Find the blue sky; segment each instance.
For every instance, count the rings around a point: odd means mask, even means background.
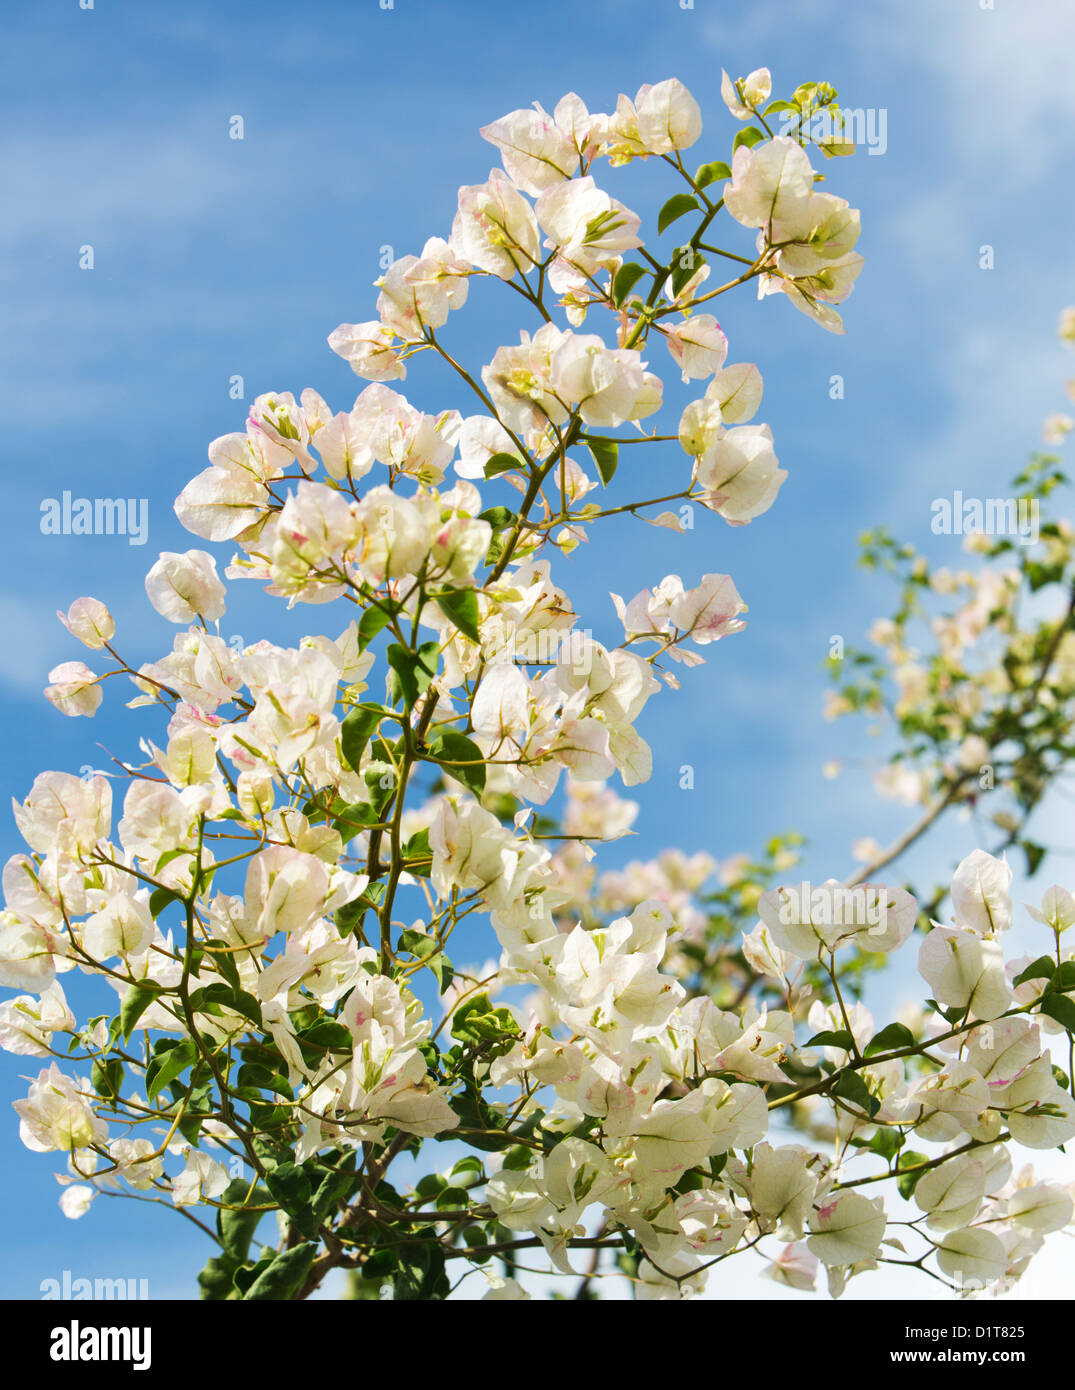
[[[767,382],[763,410],[789,478],[773,511],[746,529],[704,515],[688,538],[625,521],[611,526],[559,572],[596,634],[616,637],[608,590],[630,595],[668,573],[730,572],[751,609],[747,632],[708,651],[707,665],[649,705],[641,727],[656,756],[635,839],[602,857],[609,864],[670,841],[724,856],[791,826],[810,833],[814,877],[846,872],[852,838],[898,834],[908,813],[877,801],[863,776],[824,782],[820,764],[847,751],[850,729],[822,721],[823,661],[832,633],[856,642],[889,593],[855,566],[857,534],[879,522],[955,565],[958,541],[929,536],[930,500],[954,491],[996,495],[1038,440],[1041,417],[1062,406],[1067,360],[1053,337],[1058,309],[1075,299],[1073,154],[1075,12],[1042,0],[915,0],[851,7],[827,1],[601,0],[528,6],[400,0],[387,12],[373,0],[152,5],[130,0],[38,0],[5,15],[2,258],[4,421],[0,439],[8,523],[0,587],[2,796],[24,796],[36,772],[129,755],[159,728],[111,688],[94,723],[64,719],[39,697],[52,664],[84,655],[52,615],[82,593],[106,600],[116,617],[120,648],[136,665],[170,646],[173,630],[150,610],[141,581],[158,552],[198,544],[175,522],[170,503],[216,436],[241,427],[247,405],[229,398],[229,379],[242,375],[246,395],[315,386],[340,410],[362,385],[324,343],[335,324],[371,317],[382,246],[402,255],[450,229],[458,184],[481,182],[498,161],[477,128],[514,108],[576,90],[593,110],[611,110],[617,94],[675,74],[697,95],[707,122],[697,160],[726,158],[736,126],[719,99],[720,73],[771,66],[776,96],[809,79],[833,82],[844,105],[887,112],[887,152],[827,163],[828,187],[862,209],[865,270],[845,310],[846,338],[829,336],[776,296],[757,304],[748,289],[719,303],[732,360],[757,362]],[[78,1224],[61,1217],[51,1159],[22,1150],[12,1118],[0,1133],[4,1170],[0,1295],[34,1296],[41,1279],[63,1273],[150,1277],[154,1296],[188,1293],[206,1250],[179,1219],[132,1203],[101,1202]],[[149,542],[40,534],[40,502],[67,489],[76,495],[148,498]],[[282,614],[254,586],[233,585],[223,631],[250,641],[318,630],[323,609]],[[479,296],[448,328],[459,351],[480,363],[517,328]],[[650,165],[602,175],[603,186],[646,215],[675,190],[669,171]],[[404,389],[424,409],[462,405],[447,379],[416,364]],[[956,825],[919,863],[925,872],[973,847],[974,827]],[[0,1056],[0,1094],[13,1100],[36,1063]],[[648,492],[649,459],[621,470],[624,501]],[[22,848],[10,818],[0,822],[3,855]],[[695,766],[695,791],[677,789],[681,764]],[[724,244],[743,251],[751,234],[731,227]],[[995,270],[979,269],[981,245],[994,247]],[[832,375],[844,376],[844,400],[829,399]],[[680,476],[684,458],[673,446],[663,461]],[[227,138],[232,116],[243,116],[244,140]],[[94,247],[94,270],[78,268],[83,245]]]

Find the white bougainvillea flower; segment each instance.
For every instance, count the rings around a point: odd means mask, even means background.
[[[187,1151],[185,1169],[172,1180],[172,1199],[176,1206],[192,1205],[202,1200],[210,1200],[222,1196],[231,1181],[227,1169],[208,1154],[191,1149]]]
[[[767,1229],[776,1229],[783,1239],[796,1240],[803,1234],[803,1226],[810,1212],[820,1176],[815,1156],[800,1145],[786,1145],[776,1149],[766,1142],[755,1146],[753,1167],[750,1176],[749,1189],[751,1208],[763,1221]]]
[[[0,1048],[16,1055],[45,1057],[49,1055],[49,1045],[52,1034],[57,1031],[72,1031],[76,1026],[76,1020],[67,1003],[63,990],[58,981],[54,981],[36,998],[31,995],[21,995],[0,1003]]]
[[[387,578],[399,578],[414,574],[419,570],[429,551],[431,539],[425,518],[415,502],[386,487],[376,487],[367,492],[353,512],[359,529],[356,544],[356,557],[360,572],[373,583],[381,583]]]
[[[533,109],[518,109],[480,129],[481,136],[498,148],[508,177],[523,191],[535,196],[573,177],[579,169],[581,148],[585,147],[589,118],[582,100],[571,92],[559,102],[551,116],[536,102]]]
[[[527,1301],[532,1299],[532,1295],[521,1286],[518,1281],[512,1278],[504,1278],[487,1270],[483,1272],[489,1284],[488,1290],[482,1297],[482,1301]]]
[[[65,662],[49,671],[49,685],[44,692],[46,699],[66,716],[93,716],[102,702],[103,693],[99,683],[100,678],[82,662]]]
[[[955,1156],[921,1176],[914,1190],[914,1201],[923,1212],[927,1213],[927,1224],[935,1230],[945,1231],[964,1227],[973,1220],[986,1193],[988,1172],[985,1162],[972,1153]]]
[[[315,441],[323,466],[330,477],[339,480],[348,479],[357,480],[365,476],[374,465],[374,454],[369,441],[366,417],[357,406],[347,413],[341,412],[332,417],[317,433]]]
[[[724,422],[729,425],[743,424],[751,419],[760,407],[763,391],[763,381],[756,365],[739,363],[723,367],[714,377],[705,392],[705,399],[718,405]]]
[[[59,1199],[59,1205],[62,1212],[68,1219],[77,1220],[87,1213],[96,1195],[96,1189],[86,1184],[68,1186]]]
[[[429,238],[419,257],[407,256],[394,261],[376,283],[381,292],[376,305],[381,321],[390,332],[405,340],[422,341],[424,328],[437,329],[447,321],[450,311],[463,307],[467,299],[469,267],[457,257],[448,243],[441,238]]]
[[[729,575],[709,574],[703,576],[699,586],[690,590],[683,590],[673,597],[668,607],[668,616],[676,628],[689,635],[696,644],[705,645],[742,630],[746,625],[739,616],[748,610]]]
[[[1041,1054],[1041,1040],[1038,1025],[1027,1018],[1002,1018],[973,1030],[966,1037],[966,1059],[985,1080],[994,1095],[1017,1079]]]
[[[149,889],[142,889],[131,895],[124,893],[111,893],[102,907],[85,921],[82,931],[83,948],[96,960],[103,961],[117,955],[128,956],[141,954],[147,950],[153,938],[153,919],[149,906]]]
[[[95,1115],[90,1098],[93,1094],[88,1083],[67,1076],[53,1063],[33,1081],[27,1099],[14,1102],[14,1108],[20,1119],[20,1136],[25,1146],[35,1152],[63,1151],[68,1152],[105,1142],[107,1135],[107,1125]]]
[[[906,940],[913,929],[917,908],[915,900],[903,890],[865,883],[849,889],[834,879],[819,885],[802,884],[768,890],[759,900],[758,912],[772,939],[779,948],[805,960],[816,959],[820,949],[833,950],[842,944],[853,942],[866,951],[893,951]]]
[[[1053,885],[1043,893],[1040,911],[1028,905],[1027,909],[1032,919],[1049,926],[1056,932],[1060,933],[1075,925],[1075,895],[1058,885]]]
[[[677,79],[672,78],[652,86],[646,85],[639,89],[634,102],[637,119],[638,137],[648,152],[655,154],[665,154],[688,148],[698,140],[702,131],[701,113],[697,102],[685,86]]]
[[[954,916],[957,925],[989,938],[1010,927],[1012,907],[1010,893],[1012,871],[1005,859],[997,859],[982,850],[975,850],[957,866],[951,882],[951,893]]]
[[[264,514],[269,495],[259,466],[264,456],[255,457],[246,435],[224,436],[209,447],[211,458],[216,447],[217,458],[228,460],[213,465],[190,481],[175,500],[174,510],[182,525],[194,534],[211,541],[221,541],[238,536],[258,522]],[[251,467],[232,463],[236,452]]]
[[[806,1243],[794,1243],[786,1245],[780,1255],[767,1266],[762,1276],[795,1289],[806,1291],[813,1291],[819,1262],[817,1257],[808,1250]]]
[[[977,1019],[994,1020],[1011,1005],[1011,991],[1005,973],[1002,948],[994,940],[984,939],[973,931],[935,926],[926,937],[919,952],[918,969],[933,991],[934,997],[947,1006],[968,1009]]]
[[[208,620],[216,620],[224,614],[226,589],[217,575],[215,558],[206,551],[191,550],[183,553],[163,552],[146,576],[145,589],[152,605],[162,616],[175,623],[189,623],[199,616]]]
[[[600,268],[612,265],[622,253],[643,245],[638,234],[641,218],[596,186],[591,175],[549,188],[537,200],[534,213],[546,235],[545,246],[557,251],[560,258],[592,276]]]
[[[824,1265],[843,1266],[877,1257],[886,1226],[883,1198],[872,1199],[853,1191],[843,1191],[823,1203],[810,1218],[809,1227],[813,1233],[806,1241],[808,1248]]]
[[[1042,1182],[1019,1188],[1008,1198],[1006,1216],[1019,1228],[1042,1235],[1063,1229],[1070,1224],[1075,1208],[1071,1193],[1057,1184]]]
[[[450,245],[453,253],[462,260],[504,280],[511,280],[517,272],[525,273],[540,261],[538,225],[531,205],[501,170],[493,170],[486,183],[459,188],[458,212],[453,223]]]
[[[305,410],[291,392],[269,392],[257,396],[250,408],[247,427],[253,437],[263,437],[292,456],[306,473],[312,472],[315,464],[308,450],[310,435],[310,423]]]
[[[719,402],[705,398],[688,403],[681,415],[678,430],[678,439],[685,452],[695,459],[708,452],[725,433],[723,414]]]
[[[107,607],[96,598],[84,597],[75,600],[70,606],[66,614],[58,610],[57,615],[68,631],[87,647],[94,650],[102,649],[113,637],[115,629],[114,621]]]
[[[698,460],[695,479],[705,492],[702,502],[734,525],[746,524],[769,509],[788,475],[779,465],[768,426],[737,426],[722,434]]]
[[[23,803],[13,802],[13,811],[20,833],[32,849],[46,855],[52,853],[60,843],[68,843],[76,849],[87,850],[109,834],[111,825],[112,795],[110,782],[102,774],[84,778],[61,772],[43,772],[35,778],[31,791]]]
[[[769,100],[772,88],[770,71],[766,68],[761,68],[751,72],[747,77],[733,81],[726,71],[722,69],[721,96],[733,116],[742,121],[751,120],[759,108]]]
[[[998,1235],[988,1230],[968,1228],[952,1232],[944,1238],[937,1249],[937,1260],[941,1271],[963,1288],[980,1288],[1004,1276],[1009,1262],[1006,1248]]]
[[[349,363],[356,374],[372,383],[406,378],[406,366],[398,353],[396,336],[378,319],[355,324],[341,323],[329,336],[327,341],[330,348]]]
[[[684,381],[711,376],[721,368],[727,356],[727,338],[715,317],[708,314],[695,314],[679,323],[665,328],[667,345],[672,358],[680,368]]]
[[[779,136],[752,147],[741,145],[733,155],[732,180],[724,185],[723,194],[726,206],[731,215],[744,226],[767,230],[773,243],[794,240],[812,227],[813,170],[808,157],[800,145],[789,137]]]

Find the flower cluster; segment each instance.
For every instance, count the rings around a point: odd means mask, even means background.
[[[348,410],[334,411],[317,391],[263,393],[175,501],[177,517],[202,542],[236,547],[222,577],[210,551],[161,554],[145,579],[149,604],[179,629],[170,652],[134,668],[116,654],[113,618],[100,600],[79,598],[61,620],[109,671],[71,661],[53,671],[47,697],[66,716],[94,716],[110,677],[134,684],[133,707],[164,711],[167,724],[120,779],[42,772],[14,815],[28,848],[4,866],[0,982],[22,994],[0,1007],[0,1046],[49,1061],[17,1108],[26,1145],[65,1156],[63,1211],[81,1217],[99,1189],[216,1210],[219,1249],[200,1278],[207,1298],[304,1298],[337,1266],[406,1297],[445,1297],[445,1261],[539,1244],[560,1273],[598,1225],[642,1298],[699,1290],[710,1266],[739,1250],[769,1255],[773,1276],[802,1286],[820,1260],[834,1292],[892,1248],[883,1200],[858,1189],[888,1174],[915,1192],[927,1254],[956,1282],[1018,1274],[1044,1233],[1071,1221],[1070,1193],[1011,1174],[1007,1140],[1043,1149],[1075,1136],[1075,1105],[1042,1047],[1042,1029],[1070,1029],[1075,962],[1059,943],[1074,909],[1059,888],[1041,906],[1056,953],[1006,966],[998,939],[1010,916],[1006,865],[977,854],[957,871],[953,923],[927,933],[919,962],[943,1025],[875,1027],[863,1005],[844,1006],[847,962],[906,946],[919,910],[903,889],[780,886],[796,855],[778,846],[762,873],[730,860],[719,873],[739,912],[758,922],[734,948],[746,986],[728,999],[700,987],[711,961],[704,890],[716,861],[675,851],[598,878],[589,842],[626,834],[636,812],[608,783],[644,784],[653,756],[637,725],[650,698],[743,624],[746,607],[730,575],[665,576],[614,606],[624,637],[604,643],[583,627],[552,566],[605,516],[694,501],[736,526],[765,514],[783,482],[754,364],[729,362],[726,334],[705,305],[745,283],[782,294],[830,331],[860,269],[857,211],[815,186],[803,119],[836,99],[822,83],[796,90],[799,137],[771,133],[765,70],[724,88],[740,130],[731,158],[688,171],[682,155],[702,138],[699,105],[676,79],[645,86],[609,114],[591,114],[578,96],[505,116],[482,130],[504,167],[460,191],[451,233],[390,264],[378,282],[377,318],[336,328],[328,343],[367,382]],[[229,580],[253,579],[289,605],[337,603],[347,617],[293,647],[229,642],[221,632]],[[469,367],[446,344],[475,277],[510,287],[527,305],[528,327]],[[657,238],[692,214],[694,230],[670,252],[645,249],[641,218],[596,184],[594,169],[653,158],[681,184],[658,213]],[[455,372],[471,409],[425,413],[394,388],[419,353],[432,353]],[[623,448],[671,445],[664,495],[607,506]],[[447,1175],[429,1172],[404,1194],[386,1180],[393,1159],[441,1136],[470,1148]],[[456,972],[447,953],[454,931],[487,914],[500,960]],[[110,1009],[80,1025],[58,978],[77,969],[115,991]],[[706,387],[662,430],[665,388],[650,355],[662,338],[674,372]],[[782,1120],[818,1131],[817,1101],[833,1112],[829,1151],[783,1142]],[[753,257],[711,244],[720,211],[756,235]],[[260,1216],[280,1217],[280,1245],[250,1252]],[[711,256],[746,268],[711,289]],[[855,1177],[852,1148],[887,1171]],[[945,1147],[933,1158],[906,1149],[910,1136]],[[490,1297],[520,1296],[519,1284],[499,1281]],[[52,1058],[90,1065],[72,1076]]]

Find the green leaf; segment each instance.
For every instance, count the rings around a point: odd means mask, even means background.
[[[398,1301],[438,1301],[447,1298],[450,1286],[445,1267],[446,1253],[442,1246],[431,1244],[400,1246],[397,1268],[393,1280],[393,1298]]]
[[[360,704],[351,708],[342,722],[340,736],[341,746],[344,758],[354,771],[359,771],[362,756],[370,739],[387,712],[381,706],[373,704]]]
[[[897,1176],[897,1188],[901,1197],[909,1201],[918,1182],[928,1169],[917,1172],[907,1173],[902,1176]],[[929,1162],[928,1156],[917,1151],[909,1150],[901,1154],[902,1160],[901,1168],[906,1168]],[[898,1167],[897,1174],[901,1171]]]
[[[661,234],[676,220],[691,210],[698,210],[700,206],[699,202],[693,195],[685,193],[677,193],[667,200],[658,214],[658,233]]]
[[[275,1141],[265,1136],[255,1135],[251,1142],[263,1169],[267,1172],[280,1165],[280,1163],[292,1161],[291,1154]],[[248,1046],[243,1048],[243,1055],[262,1055],[278,1060],[274,1049]]]
[[[435,938],[413,929],[407,929],[400,935],[398,950],[407,952],[423,962],[432,972],[437,980],[440,995],[444,993],[454,974],[452,966],[443,953],[440,944]]]
[[[678,296],[690,280],[695,276],[699,269],[707,263],[705,258],[689,247],[683,247],[676,250],[673,257],[673,268],[671,277],[672,294]]]
[[[525,464],[518,456],[504,452],[499,452],[492,454],[484,466],[484,474],[487,479],[491,479],[501,474],[511,471],[525,471]]]
[[[123,997],[119,1014],[121,1034],[125,1040],[129,1040],[132,1032],[140,1017],[159,994],[159,990],[155,987],[134,986],[129,987]]]
[[[752,126],[739,129],[733,142],[733,153],[741,146],[751,147],[766,139],[764,131]]]
[[[176,1043],[165,1051],[158,1052],[150,1062],[145,1074],[146,1097],[151,1100],[168,1084],[196,1062],[199,1054],[197,1047],[192,1040],[188,1039]]]
[[[465,1188],[473,1187],[485,1181],[483,1162],[477,1155],[467,1155],[455,1164],[451,1170],[451,1176],[457,1186]]]
[[[261,1006],[258,1000],[247,992],[222,983],[218,983],[197,989],[189,997],[190,1005],[195,1012],[220,1016],[225,1008],[236,1012],[254,1024],[260,1029],[263,1025]]]
[[[1065,993],[1075,989],[1075,961],[1064,961],[1057,971],[1054,981],[1054,987],[1058,992]]]
[[[487,992],[482,992],[467,999],[452,1015],[451,1036],[465,1043],[503,1041],[508,1034],[512,1038],[518,1037],[518,1026],[509,1009],[503,1008],[493,1009]]]
[[[588,438],[586,443],[595,463],[602,482],[605,486],[609,484],[617,471],[618,463],[618,444],[613,440]]]
[[[863,1055],[869,1057],[879,1052],[915,1046],[916,1040],[911,1030],[904,1025],[898,1023],[894,1023],[884,1028],[871,1039],[864,1049]]]
[[[346,1198],[355,1179],[353,1167],[341,1170],[317,1168],[316,1173],[323,1174],[312,1199],[311,1208],[315,1230],[326,1220],[340,1202]]]
[[[91,1083],[98,1094],[109,1099],[116,1099],[120,1094],[124,1079],[124,1064],[120,1058],[112,1058],[105,1062],[95,1060],[91,1069]]]
[[[241,984],[238,969],[234,955],[226,950],[210,952],[210,959],[214,968],[236,991],[241,990]]]
[[[311,1044],[321,1048],[337,1051],[351,1051],[355,1044],[350,1032],[344,1025],[331,1018],[323,1018],[298,1033],[299,1042]]]
[[[202,1300],[223,1301],[233,1297],[235,1291],[234,1276],[241,1262],[226,1253],[222,1255],[210,1258],[198,1277]]]
[[[383,607],[372,606],[364,612],[357,625],[357,639],[359,651],[364,651],[369,644],[390,621],[392,614]]]
[[[410,837],[403,846],[403,855],[408,871],[419,876],[428,876],[431,869],[432,852],[430,842],[428,828],[423,828]],[[425,863],[414,861],[430,861]]]
[[[839,1048],[848,1052],[853,1051],[854,1043],[852,1035],[848,1030],[831,1030],[820,1032],[809,1039],[805,1045],[806,1048],[817,1046],[827,1046]]]
[[[333,818],[332,824],[340,835],[345,844],[371,825],[379,824],[378,810],[370,802],[359,802],[347,806]]]
[[[1027,865],[1027,876],[1033,876],[1036,872],[1047,851],[1044,847],[1029,840],[1024,840],[1019,843],[1026,857]]]
[[[1040,1005],[1041,1011],[1058,1022],[1070,1033],[1075,1033],[1075,1002],[1065,994],[1056,993],[1050,990],[1042,998]]]
[[[1051,980],[1056,970],[1056,963],[1048,956],[1044,955],[1036,959],[1017,976],[1013,980],[1013,986],[1017,987],[1031,980],[1044,978]]]
[[[967,1006],[952,1006],[948,1008],[944,1008],[935,1000],[931,998],[926,1000],[927,1007],[933,1012],[941,1016],[953,1026],[959,1023],[967,1013]]]
[[[399,690],[408,709],[412,708],[428,687],[436,673],[439,660],[440,643],[434,639],[421,645],[416,653],[399,644],[390,644],[386,651],[386,659],[396,676]]]
[[[476,592],[473,588],[462,588],[450,589],[432,596],[442,611],[464,635],[476,642],[480,642],[479,621],[479,609]]]
[[[647,273],[645,267],[633,262],[625,262],[617,272],[612,283],[612,299],[614,304],[618,306],[622,305],[624,301],[639,279]]]
[[[833,1094],[863,1109],[872,1118],[880,1108],[880,1101],[870,1093],[864,1081],[857,1072],[844,1070],[840,1073],[835,1084],[831,1089]]]
[[[242,1206],[265,1206],[271,1199],[268,1189],[260,1185],[251,1188],[249,1183],[242,1179],[235,1179],[223,1193],[221,1200],[236,1209],[217,1208],[217,1230],[225,1253],[241,1264],[247,1260],[250,1244],[262,1219],[267,1212],[243,1210]]]
[[[306,1243],[278,1253],[258,1276],[242,1296],[245,1301],[289,1300],[298,1292],[311,1268],[317,1249],[316,1244]]]
[[[905,1140],[903,1135],[897,1129],[889,1127],[879,1128],[867,1146],[869,1150],[891,1161],[904,1145]]]
[[[361,896],[340,908],[334,915],[334,920],[341,936],[347,936],[360,926],[367,911],[372,910],[376,911],[380,906],[385,889],[384,882],[372,882]]]
[[[299,1216],[309,1207],[313,1193],[310,1178],[304,1167],[285,1162],[266,1175],[266,1184],[273,1198],[284,1212],[293,1218]]]
[[[479,514],[479,518],[488,522],[492,527],[494,532],[505,529],[513,525],[517,519],[517,514],[505,506],[498,505],[488,508]]]
[[[438,760],[459,765],[449,767],[444,770],[465,786],[479,799],[486,785],[486,767],[481,750],[466,736],[454,730],[446,730],[429,744],[429,753]]]
[[[238,1089],[257,1090],[268,1090],[293,1100],[293,1092],[289,1082],[283,1073],[263,1064],[246,1062],[240,1065],[237,1076],[237,1085]]]
[[[182,902],[181,897],[170,889],[162,887],[154,890],[150,895],[149,904],[151,915],[155,918],[159,917],[160,913],[173,902]]]
[[[437,939],[415,929],[407,929],[401,933],[397,949],[408,953],[422,960],[428,959],[440,949]]]
[[[731,178],[732,172],[728,164],[720,161],[714,161],[709,163],[702,164],[695,173],[694,181],[697,186],[704,188],[718,180]]]

